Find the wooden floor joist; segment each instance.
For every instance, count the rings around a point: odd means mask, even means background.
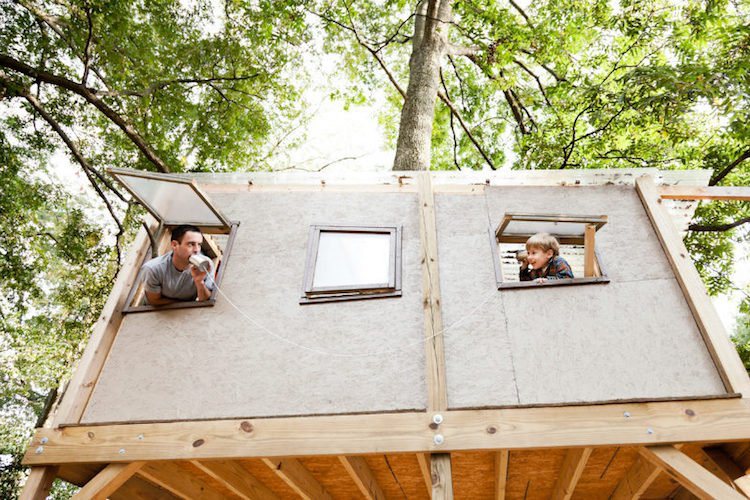
[[[432,489],[431,466],[431,455],[428,453],[417,453],[416,455],[422,477],[425,483],[425,486],[429,496],[431,495]]]
[[[264,458],[263,462],[270,468],[299,495],[306,500],[329,500],[332,498],[327,491],[303,465],[298,460],[286,458],[276,459],[270,459]]]
[[[72,497],[75,500],[104,500],[115,492],[143,466],[145,462],[130,462],[132,463],[113,464],[109,464],[93,478]]]
[[[243,499],[248,500],[275,500],[279,497],[274,493],[239,464],[233,461],[199,461],[195,460],[190,462],[196,467],[217,481],[234,494]]]
[[[663,469],[693,494],[703,499],[745,500],[745,497],[708,471],[681,451],[672,446],[666,445],[641,448],[641,455],[655,465]]]
[[[509,450],[502,450],[495,453],[494,460],[494,480],[495,484],[494,489],[494,496],[495,500],[505,500],[506,492],[506,488],[510,455]]]
[[[358,456],[339,456],[340,461],[347,471],[349,475],[367,500],[385,500],[385,496],[373,473],[370,469],[365,459]]]
[[[641,497],[651,485],[661,472],[660,468],[643,458],[639,457],[620,480],[610,498],[610,500],[635,500]]]
[[[451,457],[449,453],[438,453],[432,455],[431,463],[432,485],[432,500],[453,500],[453,489],[451,465]]]
[[[222,494],[213,489],[203,481],[187,472],[177,464],[173,462],[160,462],[156,463],[148,463],[139,469],[137,474],[152,483],[165,489],[179,498],[190,500],[198,498],[202,500],[218,500],[226,498]]]
[[[574,448],[568,450],[557,478],[553,494],[551,498],[554,500],[570,500],[587,462],[592,452],[592,448]]]

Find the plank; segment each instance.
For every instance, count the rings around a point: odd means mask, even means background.
[[[708,447],[702,449],[702,452],[706,458],[716,471],[715,474],[726,482],[731,485],[735,480],[745,475],[745,473],[740,466],[733,461],[731,457],[724,452],[720,447]]]
[[[431,455],[427,453],[417,453],[416,455],[421,474],[425,483],[426,491],[430,497],[432,493],[431,462]]]
[[[453,500],[453,494],[450,453],[437,453],[432,455],[431,460],[432,490],[432,500]]]
[[[222,494],[211,488],[208,484],[189,473],[174,462],[160,462],[158,463],[148,463],[139,469],[137,474],[147,480],[165,489],[179,498],[190,500],[199,498],[202,500],[219,500],[225,498]]]
[[[48,466],[46,467],[32,467],[19,497],[19,500],[43,500],[47,497],[55,479],[59,468],[56,466]]]
[[[495,484],[495,500],[504,500],[506,495],[506,490],[509,462],[509,450],[500,450],[495,455],[495,478],[494,476]]]
[[[110,496],[116,491],[138,470],[143,466],[145,462],[139,461],[138,462],[110,464],[97,474],[82,487],[72,498],[75,500],[104,500]]]
[[[668,445],[643,447],[640,451],[641,455],[655,465],[663,469],[677,480],[683,486],[696,496],[707,499],[715,498],[743,500],[746,498],[708,471],[681,451]]]
[[[170,460],[225,459],[251,457],[409,453],[441,451],[587,447],[621,445],[647,445],[681,442],[730,442],[750,439],[750,401],[743,399],[710,399],[702,400],[553,407],[443,411],[444,420],[439,428],[444,438],[444,444],[434,445],[431,414],[423,412],[384,414],[297,417],[85,426],[37,429],[23,460],[25,465],[46,465],[62,463],[106,463],[142,460]],[[41,453],[35,453],[42,440],[46,440]],[[196,447],[192,443],[200,439],[203,445]]]
[[[440,305],[441,296],[440,290],[437,249],[437,228],[435,214],[434,196],[429,172],[418,172],[420,236],[422,255],[423,298],[425,321],[424,333],[425,339],[428,400],[428,411],[434,412],[443,410],[447,408],[447,388],[445,374],[444,339],[442,335],[443,323]]]
[[[386,497],[372,472],[364,458],[357,456],[339,456],[339,460],[346,469],[350,476],[364,496],[370,500],[385,500]]]
[[[278,458],[274,459],[264,458],[263,462],[270,468],[305,500],[329,500],[332,498],[326,490],[304,466],[297,459],[283,458]]]
[[[750,499],[750,473],[735,480],[735,484],[740,491],[746,496]]]
[[[695,186],[673,185],[658,186],[658,191],[661,197],[665,199],[686,200],[725,200],[750,201],[750,187],[743,186],[739,187],[735,186]]]
[[[274,500],[278,498],[277,495],[251,474],[246,469],[236,462],[230,461],[200,461],[194,460],[190,462],[199,469],[220,483],[234,494],[243,499],[252,500]]]
[[[636,187],[639,195],[687,301],[706,344],[707,348],[728,391],[741,393],[745,398],[750,398],[750,379],[720,319],[707,294],[702,281],[690,258],[689,254],[670,217],[661,203],[661,199],[653,180],[650,176],[643,176],[636,180]]]
[[[634,500],[641,497],[655,480],[661,472],[661,469],[643,458],[638,457],[619,482],[609,500]]]
[[[553,490],[552,499],[557,500],[569,500],[573,495],[576,486],[582,474],[586,464],[593,450],[592,448],[572,448],[567,451]]]
[[[142,227],[129,251],[108,299],[99,318],[93,327],[91,337],[77,366],[73,377],[53,419],[53,426],[78,423],[84,411],[123,318],[120,311],[126,306],[126,301],[138,275],[139,264],[151,246],[145,228]]]
[[[592,277],[596,275],[595,270],[595,242],[596,226],[590,224],[585,227],[584,242],[584,277]]]

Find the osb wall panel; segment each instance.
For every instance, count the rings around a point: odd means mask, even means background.
[[[726,393],[683,295],[634,188],[627,186],[601,186],[593,187],[487,187],[484,195],[436,194],[439,262],[444,323],[446,327],[446,372],[450,408],[529,404],[588,402],[621,399],[717,395]],[[610,284],[496,290],[487,225],[495,229],[506,212],[607,215],[610,221],[597,233],[596,246]]]
[[[212,198],[228,217],[241,223],[224,276],[223,291],[214,307],[130,314],[124,320],[82,420],[87,423],[104,422],[346,413],[425,409],[424,363],[422,294],[417,194],[411,193],[342,193],[300,192],[296,193],[240,193],[212,194]],[[312,224],[377,226],[403,226],[403,297],[305,305],[298,303],[303,280],[309,229]]]

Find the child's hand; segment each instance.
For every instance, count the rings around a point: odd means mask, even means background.
[[[541,283],[546,283],[547,281],[547,279],[543,277],[536,279],[536,282]]]

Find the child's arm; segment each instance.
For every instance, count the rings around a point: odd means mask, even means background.
[[[561,257],[556,257],[554,261],[550,263],[550,267],[548,272],[546,278],[550,280],[559,279],[569,279],[574,277],[571,267],[565,259]]]

